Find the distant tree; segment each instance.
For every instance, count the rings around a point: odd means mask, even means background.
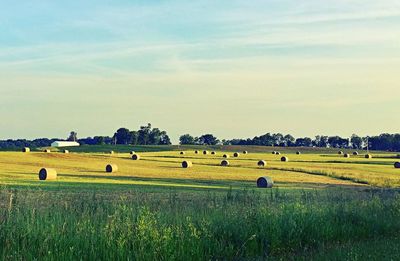
[[[340,137],[336,136],[332,136],[328,138],[328,142],[331,148],[332,147],[337,148],[339,147],[339,143]]]
[[[317,135],[314,140],[313,142],[315,146],[320,147],[321,147],[325,148],[329,146],[328,138],[329,140],[328,136],[318,135]]]
[[[383,150],[392,151],[396,150],[394,145],[395,141],[395,136],[397,135],[393,135],[386,133],[385,133],[378,136],[374,136],[369,138],[369,140],[370,148],[373,150]]]
[[[150,123],[145,126],[141,126],[138,131],[131,131],[126,128],[122,128],[118,129],[116,133],[114,134],[113,139],[116,144],[122,144],[145,145],[167,145],[171,144],[170,139],[166,132],[161,130],[157,128],[152,128]]]
[[[150,123],[149,122],[147,126],[141,126],[139,130],[138,131],[138,144],[141,145],[148,145],[150,139],[151,131],[152,127]]]
[[[76,140],[82,145],[96,145],[95,140],[93,138],[89,137],[85,138],[83,138]]]
[[[170,140],[169,136],[168,136],[166,131],[161,131],[160,136],[159,146],[160,145],[170,145],[172,144]]]
[[[58,139],[54,139],[42,138],[38,138],[40,139],[36,139],[32,141],[32,145],[34,145],[34,147],[46,147],[51,145],[51,143],[57,140],[60,140]]]
[[[328,138],[328,141],[331,147],[338,148],[345,148],[349,147],[349,139],[342,138],[338,136],[333,136]]]
[[[166,132],[167,131],[161,131],[161,130],[157,128],[153,128],[150,133],[149,136],[149,144],[154,145],[169,145],[171,144],[170,139]]]
[[[137,145],[138,143],[138,131],[130,131],[130,144]]]
[[[240,139],[233,139],[231,140],[224,140],[222,141],[223,145],[240,145],[246,142],[244,141],[246,140]]]
[[[252,140],[255,140],[254,145],[269,146],[273,146],[275,143],[275,138],[269,133],[268,133],[258,137],[256,137]]]
[[[395,134],[392,141],[392,150],[395,151],[400,151],[400,134]]]
[[[241,145],[254,145],[254,143],[252,139],[249,138],[245,140],[242,139],[241,141]]]
[[[211,134],[207,134],[200,136],[198,139],[198,143],[202,145],[216,145],[220,142],[219,141],[216,137]]]
[[[181,145],[194,145],[195,143],[195,138],[189,134],[183,134],[185,135],[181,135],[179,139]]]
[[[114,135],[115,143],[118,144],[122,144],[126,145],[130,143],[131,137],[129,129],[125,128],[121,128],[117,130],[117,131]]]
[[[104,145],[105,143],[105,138],[102,136],[96,136],[98,137],[94,137],[95,143],[98,145]]]
[[[292,146],[294,145],[296,140],[295,139],[292,135],[288,134],[283,137],[283,142],[284,146]]]
[[[277,133],[272,135],[274,141],[274,145],[278,146],[282,146],[283,144],[283,135],[281,133]]]
[[[221,141],[222,145],[231,145],[231,141],[224,139]]]
[[[78,140],[77,136],[77,132],[73,131],[71,131],[68,138],[67,137],[67,141],[76,141]]]
[[[157,128],[153,128],[149,133],[149,135],[148,144],[155,145],[159,145],[161,140],[161,131]]]
[[[312,139],[307,137],[303,138],[300,138],[296,139],[295,144],[296,146],[303,147],[311,147],[313,144]]]
[[[369,138],[371,137],[367,136],[366,137],[362,137],[363,145],[364,145],[364,149],[369,149],[370,147]]]
[[[351,144],[354,149],[362,149],[363,147],[363,139],[355,134],[353,134],[350,139]]]

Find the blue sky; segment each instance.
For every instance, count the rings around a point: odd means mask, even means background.
[[[301,136],[326,135],[377,134],[383,132],[399,132],[398,115],[400,107],[400,1],[293,1],[289,0],[271,1],[70,1],[0,1],[0,138],[64,137],[71,130],[76,130],[80,136],[111,135],[120,125],[133,129],[148,122],[168,131],[175,142],[182,133],[201,134],[211,132],[222,138],[249,137],[267,132],[283,132]]]

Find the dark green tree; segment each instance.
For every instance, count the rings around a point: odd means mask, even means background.
[[[283,142],[283,135],[281,133],[277,133],[272,135],[274,141],[274,145],[279,146],[281,146]]]
[[[73,131],[71,131],[68,138],[67,137],[67,141],[76,141],[78,140],[77,136],[77,132]]]
[[[151,130],[152,132],[152,127],[150,123],[149,122],[147,126],[141,126],[139,130],[138,131],[138,144],[141,145],[148,145],[150,140]]]
[[[152,145],[159,145],[161,141],[161,132],[158,128],[154,128],[150,131],[149,136],[149,138],[148,143]]]
[[[160,136],[159,146],[160,145],[171,145],[171,142],[169,136],[168,136],[166,131],[161,131]]]
[[[307,137],[303,138],[300,138],[296,139],[295,145],[301,147],[311,147],[313,143],[312,144],[312,139]]]
[[[131,135],[129,129],[125,128],[121,128],[117,130],[117,131],[114,135],[114,140],[116,144],[124,144],[126,145],[130,143],[131,139]]]
[[[98,145],[104,145],[105,143],[105,138],[102,136],[96,136],[98,137],[94,137],[95,143]]]
[[[181,145],[194,145],[195,143],[195,138],[189,134],[185,134],[181,136],[180,136],[179,140]]]
[[[138,132],[136,131],[130,131],[130,142],[128,143],[135,145],[139,144],[138,143]]]
[[[328,136],[318,135],[317,135],[314,140],[313,142],[315,146],[320,147],[326,147],[324,148],[328,147],[329,143],[328,140]]]
[[[283,137],[283,142],[284,146],[292,146],[294,145],[296,140],[295,139],[292,135],[288,134]]]
[[[332,136],[328,138],[329,145],[332,147],[337,148],[347,148],[349,145],[349,139],[342,138],[338,136]]]
[[[354,149],[362,149],[363,147],[363,139],[357,135],[355,134],[353,134],[350,139],[351,144]]]
[[[216,137],[211,134],[207,134],[200,136],[198,139],[198,143],[202,145],[216,145],[220,142],[219,141]]]

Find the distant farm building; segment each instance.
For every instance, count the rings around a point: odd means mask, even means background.
[[[51,145],[51,147],[76,147],[81,145],[77,142],[71,141],[54,141]]]

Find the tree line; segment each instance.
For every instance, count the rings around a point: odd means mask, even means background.
[[[150,123],[142,127],[135,131],[132,131],[126,128],[120,128],[115,132],[113,136],[97,136],[78,139],[78,132],[72,131],[66,139],[52,138],[53,139],[43,138],[31,140],[23,139],[16,139],[0,140],[0,149],[16,149],[24,147],[30,147],[34,148],[39,147],[48,147],[55,141],[65,140],[68,141],[76,141],[82,145],[114,145],[118,144],[129,145],[170,145],[171,143],[170,139],[166,131],[161,130],[158,128],[153,128]]]
[[[194,137],[189,134],[182,135],[179,139],[181,145],[246,145],[267,146],[290,147],[302,147],[341,148],[364,149],[392,151],[400,151],[400,134],[383,134],[376,136],[371,136],[361,137],[355,134],[348,138],[337,136],[332,136],[318,135],[313,138],[307,137],[296,138],[289,134],[273,133],[274,134],[268,133],[253,138],[243,139],[220,140],[212,134],[206,134],[199,137]]]
[[[127,128],[120,128],[116,131],[112,137],[108,136],[96,136],[92,138],[91,137],[77,140],[80,144],[85,145],[109,145],[113,144],[124,145],[171,145],[170,139],[166,131],[161,130],[158,128],[153,128],[150,123],[141,127],[136,131],[132,130],[132,131]]]
[[[114,144],[123,144],[128,145],[126,144],[139,145],[170,145],[171,143],[170,139],[166,131],[163,131],[157,128],[152,128],[152,126],[149,122],[149,124],[145,126],[141,126],[139,130],[135,131],[131,131],[126,128],[121,128],[117,130],[113,137]]]
[[[266,133],[266,134],[246,139],[232,139],[228,140],[224,139],[220,140],[212,134],[205,134],[198,137],[187,134],[180,136],[179,140],[181,145],[247,145],[268,146],[291,147],[308,147],[365,149],[389,151],[400,151],[400,134],[389,134],[385,133],[377,136],[371,136],[361,137],[355,134],[348,138],[346,137],[318,135],[313,138],[307,137],[296,138],[289,134],[273,133]],[[66,140],[79,142],[82,145],[113,145],[117,144],[130,145],[170,145],[171,141],[166,131],[155,128],[154,129],[150,123],[141,127],[137,130],[133,131],[126,128],[120,128],[111,136],[98,136],[83,138],[79,139],[76,132],[71,132]],[[33,140],[19,139],[0,140],[0,149],[16,149],[24,147],[45,147],[50,146],[52,142],[64,139],[51,138],[42,138]]]

